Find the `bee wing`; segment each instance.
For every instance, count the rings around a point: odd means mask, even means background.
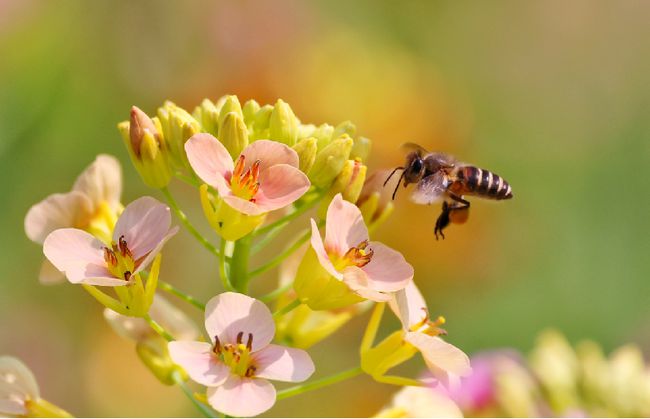
[[[400,149],[404,150],[405,151],[419,151],[420,155],[426,155],[430,153],[428,150],[418,144],[411,142],[408,142],[401,144]]]
[[[422,179],[417,185],[410,198],[414,203],[426,205],[431,204],[439,200],[446,191],[449,183],[446,175],[442,172],[437,172]]]

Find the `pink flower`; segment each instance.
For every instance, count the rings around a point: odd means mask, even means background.
[[[110,248],[104,243],[83,230],[68,228],[58,229],[48,235],[43,244],[44,254],[57,269],[65,273],[70,282],[106,286],[118,286],[127,285],[131,276],[136,274],[145,268],[160,251],[165,242],[178,231],[177,227],[170,230],[171,216],[167,206],[150,197],[142,197],[128,205],[116,223]]]
[[[326,218],[326,230],[325,241],[321,238],[316,222],[312,219],[312,229],[311,244],[321,264],[331,275],[347,284],[349,288],[362,297],[379,302],[388,301],[391,297],[391,293],[401,290],[412,280],[414,272],[412,267],[400,253],[378,242],[370,242],[368,232],[360,211],[355,205],[342,199],[341,194],[337,194],[329,205]]]
[[[200,178],[219,192],[220,197],[233,208],[247,215],[258,215],[287,206],[299,198],[308,190],[310,183],[306,175],[298,169],[299,160],[296,151],[285,145],[271,140],[258,140],[246,147],[234,164],[228,150],[215,138],[211,134],[201,133],[193,136],[186,142],[185,148],[190,164]]]
[[[122,177],[119,163],[114,157],[107,155],[98,155],[94,162],[83,171],[76,180],[70,192],[53,194],[31,207],[26,215],[24,223],[25,232],[29,239],[37,243],[42,244],[46,237],[53,231],[60,228],[78,228],[109,236],[118,213],[123,209],[120,200],[122,185]],[[63,280],[63,275],[46,260],[43,264],[38,279],[43,283],[55,283]]]
[[[212,342],[176,341],[169,343],[169,352],[173,361],[184,368],[193,380],[208,387],[207,398],[211,406],[222,413],[233,416],[254,416],[264,412],[273,406],[276,396],[275,388],[267,379],[289,382],[300,382],[309,378],[314,371],[314,365],[307,352],[299,349],[270,344],[275,334],[275,324],[269,309],[261,302],[242,294],[227,292],[212,298],[206,306],[205,326]]]
[[[466,354],[456,347],[437,337],[447,332],[437,327],[444,323],[444,318],[439,318],[435,321],[430,321],[427,307],[424,299],[414,282],[412,280],[404,289],[395,294],[395,298],[389,303],[391,308],[401,321],[404,332],[404,340],[420,351],[428,368],[438,380],[448,385],[459,385],[459,377],[468,376],[471,372],[470,361]]]

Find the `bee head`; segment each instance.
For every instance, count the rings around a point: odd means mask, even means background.
[[[425,166],[424,161],[422,157],[419,152],[413,152],[408,155],[405,167],[403,176],[405,181],[405,184],[418,182],[423,176],[425,171]]]

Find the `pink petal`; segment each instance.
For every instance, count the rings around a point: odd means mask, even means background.
[[[53,285],[65,282],[65,275],[56,268],[48,259],[44,259],[41,265],[41,268],[39,272],[39,282],[44,285]]]
[[[113,241],[117,244],[120,237],[124,236],[128,246],[132,253],[135,260],[137,260],[151,252],[167,235],[171,224],[171,216],[169,208],[164,204],[151,197],[144,196],[134,201],[129,204],[119,218],[116,224],[113,235]]]
[[[367,275],[370,286],[379,291],[390,292],[394,292],[405,288],[412,279],[414,274],[413,268],[404,258],[401,253],[394,250],[386,246],[379,242],[370,242],[369,247],[374,253],[370,262],[361,268]]]
[[[334,252],[339,255],[345,254],[350,248],[358,246],[361,242],[368,239],[368,231],[363,220],[360,210],[353,204],[347,201],[343,200],[341,194],[337,194],[333,199],[328,208],[326,219],[326,226],[325,247],[330,252]]]
[[[89,219],[92,215],[93,208],[92,204],[87,196],[80,192],[73,191],[65,194],[53,194],[30,208],[25,218],[24,225],[26,234],[30,240],[38,243],[42,243],[49,233],[57,229],[63,228],[82,227]]]
[[[27,410],[23,401],[16,400],[15,398],[3,399],[0,398],[0,414],[4,417],[27,417],[28,410]],[[2,391],[1,387],[0,391]]]
[[[181,366],[195,382],[207,386],[216,386],[220,385],[226,381],[230,373],[230,368],[220,362],[212,351],[212,347],[209,343],[193,341],[173,341],[168,344],[169,355],[173,362]]]
[[[103,258],[103,249],[105,245],[88,233],[77,229],[68,228],[54,231],[45,239],[43,246],[43,252],[50,262],[60,271],[65,273],[69,281],[73,283],[82,283],[101,285],[124,285],[124,281],[113,277],[106,268],[106,264]]]
[[[236,343],[238,333],[243,332],[243,343],[247,342],[249,332],[253,335],[252,350],[254,352],[268,345],[271,341],[275,333],[275,325],[270,311],[265,304],[246,295],[231,292],[227,292],[215,296],[207,303],[205,313],[205,326],[210,338],[214,340],[214,335],[218,336],[221,344]]]
[[[134,274],[139,272],[143,270],[153,261],[155,257],[162,249],[166,242],[178,232],[179,228],[178,226],[175,226],[167,232],[167,233],[158,243],[151,252],[147,254],[145,258],[140,261],[134,271]]]
[[[357,294],[362,297],[372,301],[381,302],[389,301],[392,297],[392,295],[374,289],[369,282],[369,278],[363,270],[355,266],[349,266],[343,270],[343,280],[348,287]]]
[[[466,354],[456,347],[444,341],[438,337],[431,336],[417,332],[406,332],[404,339],[415,347],[421,352],[427,366],[435,373],[439,370],[458,376],[468,376],[471,372],[470,361]]]
[[[413,281],[410,281],[404,289],[397,292],[389,303],[390,307],[401,322],[404,330],[409,330],[410,327],[419,323],[426,317],[428,316],[427,305],[422,295]]]
[[[103,201],[107,203],[113,210],[117,210],[120,205],[120,199],[122,188],[122,176],[120,164],[116,158],[112,156],[104,154],[100,154],[91,165],[86,168],[80,175],[75,182],[72,190],[84,193],[91,201],[95,206]]]
[[[191,166],[198,176],[206,183],[216,188],[221,196],[225,196],[230,193],[229,178],[234,168],[233,161],[228,151],[216,138],[209,134],[205,133],[199,133],[191,137],[185,144],[185,150]]]
[[[233,195],[227,195],[222,197],[224,201],[234,209],[244,214],[253,216],[262,214],[267,212],[255,203],[241,198]]]
[[[306,175],[298,169],[292,166],[284,164],[280,164],[271,167],[260,174],[260,189],[256,196],[256,202],[265,212],[275,210],[286,206],[292,203],[303,195],[310,188],[310,182]]]
[[[296,152],[290,147],[281,143],[269,140],[259,140],[250,144],[240,153],[245,156],[246,169],[252,165],[256,160],[260,160],[260,172],[262,173],[271,167],[280,164],[286,164],[295,168],[299,168],[299,158]]]
[[[310,357],[306,351],[299,349],[271,344],[253,354],[255,363],[257,367],[255,375],[257,377],[288,382],[300,382],[306,380],[313,374],[315,367]]]
[[[326,269],[329,273],[340,280],[344,279],[342,273],[338,272],[330,260],[319,232],[316,222],[311,218],[312,231],[311,240],[311,245],[315,252],[322,267]]]
[[[264,379],[248,378],[244,378],[234,375],[230,375],[224,384],[217,387],[209,387],[207,390],[207,396],[209,404],[216,410],[229,416],[246,417],[250,417],[258,415],[268,410],[274,405],[276,397],[276,393],[275,389],[271,383]]]

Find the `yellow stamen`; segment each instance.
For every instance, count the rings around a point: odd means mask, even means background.
[[[255,196],[260,188],[259,177],[261,160],[256,160],[249,169],[244,172],[245,162],[245,156],[240,155],[236,163],[230,181],[231,189],[234,195],[252,202],[255,202]]]

